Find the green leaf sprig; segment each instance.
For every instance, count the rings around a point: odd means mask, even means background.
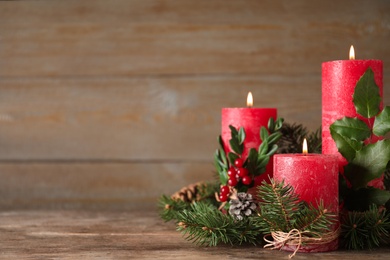
[[[244,162],[243,166],[247,168],[249,172],[252,176],[257,176],[265,172],[266,168],[271,156],[277,151],[278,147],[276,143],[282,136],[281,130],[283,123],[283,118],[279,118],[275,120],[271,117],[268,122],[268,130],[266,127],[262,126],[259,134],[262,142],[258,149],[251,148],[247,157]],[[234,165],[234,161],[238,158],[241,158],[244,150],[244,143],[246,135],[243,127],[237,129],[231,125],[229,127],[231,131],[231,139],[228,141],[232,151],[226,154],[224,150],[224,144],[221,136],[218,137],[219,146],[214,155],[214,161],[218,174],[221,185],[226,185],[228,178],[227,170]]]
[[[353,102],[357,113],[363,118],[367,119],[368,124],[358,118],[345,117],[334,122],[330,127],[330,132],[334,140],[339,151],[348,162],[344,169],[344,175],[351,187],[351,191],[344,193],[347,197],[343,199],[348,210],[368,210],[372,204],[383,205],[390,199],[390,193],[387,191],[376,191],[371,187],[367,187],[369,182],[382,176],[385,170],[390,167],[390,140],[384,137],[390,132],[390,107],[387,106],[381,110],[380,107],[381,98],[379,92],[379,87],[375,84],[374,73],[369,67],[359,80],[356,85],[353,96]],[[356,200],[363,202],[359,204],[357,209]],[[380,141],[374,142],[377,138]]]

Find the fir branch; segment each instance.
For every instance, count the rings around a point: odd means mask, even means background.
[[[246,218],[241,221],[236,221],[232,216],[224,214],[218,210],[215,206],[201,202],[197,202],[192,204],[190,209],[186,209],[178,213],[178,219],[177,230],[183,233],[185,237],[185,239],[199,245],[215,246],[219,244],[230,244],[232,245],[246,243],[256,244],[260,234],[259,230],[254,227],[251,218]]]
[[[203,201],[210,204],[217,206],[219,204],[216,200],[215,197],[215,193],[219,191],[220,185],[218,181],[213,181],[215,182],[205,182],[202,184],[198,186],[199,198],[198,197],[197,201]]]
[[[292,186],[283,184],[285,182],[277,182],[271,179],[269,184],[264,181],[258,189],[258,198],[261,198],[259,206],[260,207],[258,215],[259,216],[257,224],[261,231],[265,233],[280,231],[288,233],[293,229],[297,229],[301,232],[324,233],[329,232],[335,222],[337,216],[326,209],[321,201],[318,205],[309,205],[305,202],[299,200],[299,196],[295,194]]]
[[[284,182],[276,182],[271,179],[271,185],[263,181],[262,185],[258,187],[258,195],[257,197],[261,199],[260,204],[260,210],[259,214],[260,218],[267,222],[262,225],[263,229],[267,233],[274,231],[282,231],[287,232],[291,230],[295,225],[297,212],[303,207],[304,202],[299,201],[299,197],[293,192],[292,186],[284,185]],[[274,223],[272,225],[266,224],[270,222]]]
[[[172,220],[176,220],[179,212],[185,209],[190,209],[192,201],[184,201],[174,197],[173,196],[179,192],[177,192],[170,197],[163,195],[161,196],[158,202],[158,207],[160,212],[160,216],[163,220],[167,222]],[[194,197],[194,201],[203,201],[204,203],[217,206],[219,204],[215,198],[215,192],[219,191],[219,186],[218,182],[206,182],[202,183],[197,183],[196,188],[197,194],[195,199]],[[183,187],[181,190],[185,189],[187,187]],[[193,186],[192,184],[188,186]]]
[[[356,250],[359,249],[371,249],[375,247],[379,247],[382,243],[387,243],[389,238],[390,222],[389,215],[385,209],[380,209],[373,203],[368,210],[364,212],[352,211],[346,212],[341,219],[342,225],[341,236],[344,248]]]
[[[325,208],[321,200],[316,206],[310,204],[303,208],[298,218],[295,228],[299,229],[303,231],[305,230],[309,230],[313,232],[326,232],[331,231],[331,227],[336,223],[337,215]]]
[[[159,214],[162,219],[167,222],[173,220],[177,219],[177,216],[180,211],[190,208],[190,204],[180,200],[176,200],[169,197],[165,195],[162,195],[159,200],[158,202]]]

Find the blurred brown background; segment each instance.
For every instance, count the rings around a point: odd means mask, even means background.
[[[216,139],[220,131],[220,108],[245,106],[247,92],[252,91],[256,107],[277,107],[279,115],[288,122],[302,123],[313,131],[321,125],[321,62],[348,58],[349,45],[354,44],[358,59],[382,59],[384,63],[384,103],[390,106],[390,1],[383,0],[367,1],[257,1],[239,0],[181,1],[147,0],[43,1],[0,1],[0,209],[47,208],[131,209],[155,207],[157,199],[162,193],[169,194],[192,182],[213,179],[213,153],[217,146]]]

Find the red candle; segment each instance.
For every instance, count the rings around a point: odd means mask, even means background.
[[[338,160],[335,155],[313,154],[307,154],[307,147],[305,153],[299,154],[278,154],[274,155],[274,179],[280,182],[284,180],[285,184],[291,185],[294,189],[295,193],[299,195],[300,199],[312,204],[316,206],[319,201],[322,200],[324,207],[338,215],[339,197],[338,186],[339,188],[338,175]],[[329,243],[310,246],[304,246],[300,247],[299,252],[322,252],[336,250],[338,246],[337,239]],[[297,247],[287,245],[281,249],[292,251]],[[333,228],[334,232],[338,227],[337,223]]]
[[[226,154],[232,151],[229,144],[229,140],[231,139],[231,131],[228,125],[231,125],[238,129],[243,126],[246,136],[244,143],[243,159],[246,159],[250,149],[253,148],[258,149],[261,143],[260,134],[260,130],[261,126],[268,127],[268,122],[271,117],[276,121],[277,115],[277,110],[274,108],[252,108],[253,102],[252,95],[249,91],[247,102],[247,108],[222,108],[222,132],[221,136],[224,144],[224,149]],[[261,175],[255,179],[255,184],[259,184],[264,179],[268,179],[267,175],[272,176],[272,163],[269,163],[267,167],[267,172]]]
[[[379,88],[380,95],[383,99],[383,62],[380,60],[354,60],[355,56],[353,46],[351,46],[350,55],[350,60],[339,60],[326,62],[322,63],[322,154],[338,154],[340,166],[340,171],[343,171],[342,166],[346,165],[347,161],[338,152],[336,145],[331,136],[329,128],[332,123],[346,116],[349,117],[357,117],[364,120],[369,125],[373,125],[373,119],[367,120],[357,114],[353,102],[353,96],[355,88],[357,82],[369,67],[373,70],[375,81]],[[383,103],[381,103],[381,108],[383,107]],[[373,140],[376,140],[374,136]]]

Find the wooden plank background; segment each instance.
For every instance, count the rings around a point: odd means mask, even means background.
[[[117,208],[154,207],[158,196],[162,193],[170,194],[190,182],[213,179],[212,155],[217,145],[216,139],[220,131],[220,112],[222,107],[244,107],[247,91],[253,91],[256,107],[277,107],[279,115],[289,122],[301,123],[314,131],[321,124],[321,62],[348,58],[349,45],[354,44],[358,59],[380,59],[384,61],[384,103],[390,106],[390,90],[387,83],[390,79],[390,2],[385,0],[363,1],[279,1],[221,0],[201,1],[135,0],[55,1],[44,0],[40,1],[0,1],[0,208]]]

